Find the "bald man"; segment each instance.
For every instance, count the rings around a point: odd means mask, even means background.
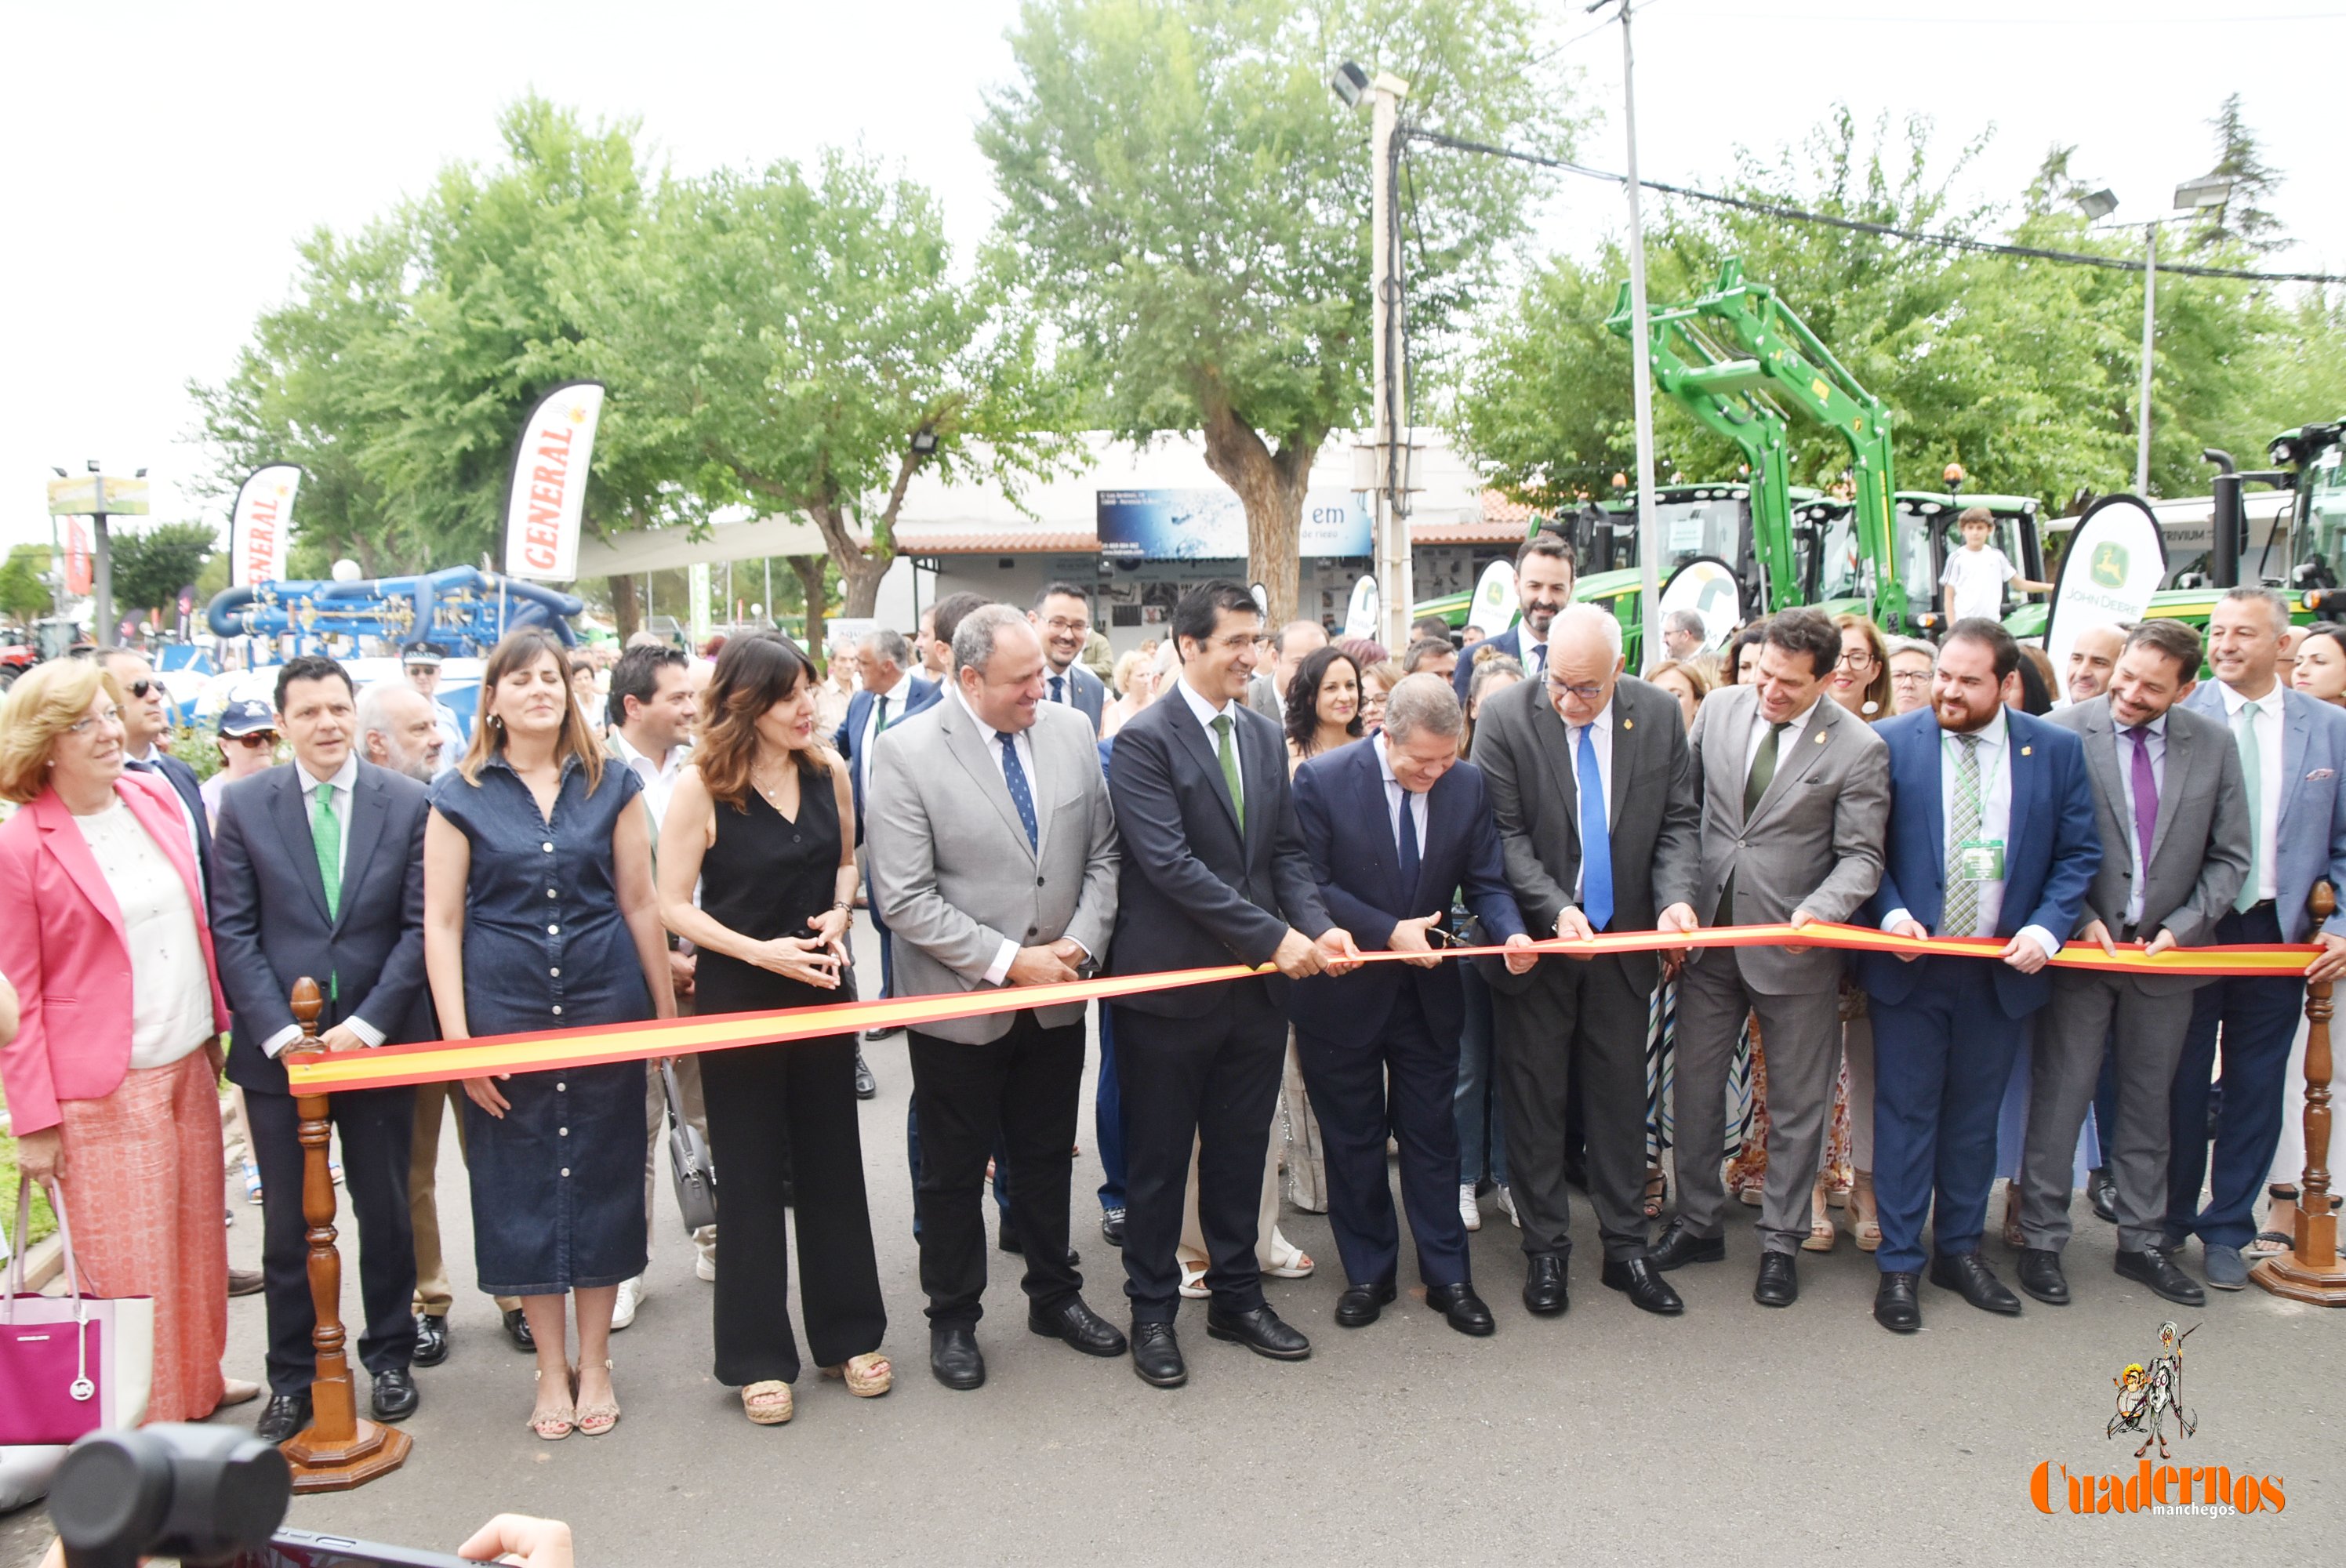
[[[2107,692],[2125,638],[2125,629],[2116,624],[2093,626],[2080,632],[2073,641],[2065,676],[2069,704],[2086,703]]]

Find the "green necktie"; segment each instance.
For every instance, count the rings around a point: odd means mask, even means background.
[[[1219,760],[1239,825],[1242,831],[1244,823],[1244,805],[1239,764],[1232,743],[1233,720],[1229,714],[1216,716],[1211,723],[1217,733]]]
[[[2251,867],[2234,901],[2235,911],[2244,912],[2259,901],[2259,891],[2263,877],[2261,775],[2261,747],[2255,726],[2260,710],[2257,701],[2247,701],[2235,717],[2234,731],[2239,755],[2251,829]]]
[[[333,803],[334,785],[321,782],[316,789],[316,808],[311,820],[313,838],[330,920],[338,919],[340,899],[342,829]]]
[[[1974,733],[1954,736],[1961,748],[1956,765],[1954,809],[1949,825],[1947,891],[1940,934],[1949,936],[1974,936],[1980,911],[1980,884],[1959,874],[1964,870],[1961,845],[1979,836],[1984,818],[1981,765],[1978,752],[1981,738]]]
[[[1758,749],[1748,779],[1743,799],[1743,815],[1747,821],[1770,786],[1777,769],[1780,736],[1790,726],[1790,721],[1770,724],[1770,732],[1762,740]]]
[[[877,715],[874,728],[874,737],[885,730],[888,724],[888,707],[889,697],[883,694],[878,699]]]

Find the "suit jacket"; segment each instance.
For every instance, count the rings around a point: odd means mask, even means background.
[[[1266,673],[1259,673],[1250,677],[1244,702],[1249,708],[1262,715],[1284,729],[1284,709],[1273,677]]]
[[[1526,680],[1488,696],[1476,722],[1472,759],[1484,775],[1502,846],[1505,870],[1525,928],[1536,937],[1553,936],[1561,911],[1575,905],[1582,857],[1576,766],[1567,729],[1541,682]],[[1660,909],[1695,900],[1701,847],[1700,817],[1690,748],[1676,699],[1658,688],[1624,676],[1614,688],[1609,820],[1615,907],[1611,931],[1652,931]],[[1633,982],[1649,987],[1660,972],[1658,954],[1632,953],[1621,956]]]
[[[2142,941],[2165,926],[2182,946],[2207,945],[2249,871],[2251,851],[2249,808],[2238,749],[2226,725],[2175,705],[2167,715],[2164,773],[2138,930]],[[2049,715],[2050,721],[2082,737],[2103,851],[2098,871],[2088,887],[2080,925],[2097,917],[2117,939],[2134,883],[2129,811],[2120,771],[2131,766],[2131,742],[2122,741],[2106,696]],[[2128,977],[2147,995],[2180,994],[2207,983],[2202,977],[2143,975]]]
[[[1383,775],[1372,738],[1352,743],[1303,762],[1292,780],[1296,813],[1321,897],[1331,914],[1364,952],[1386,950],[1399,921],[1448,911],[1455,890],[1483,924],[1494,944],[1525,930],[1505,880],[1498,835],[1481,771],[1467,761],[1454,766],[1426,793],[1426,824],[1415,882],[1403,886]],[[1300,1029],[1348,1041],[1372,1040],[1378,1034],[1404,985],[1413,986],[1434,1037],[1452,1038],[1463,1025],[1463,995],[1454,962],[1444,962],[1428,970],[1398,963],[1370,964],[1344,977],[1310,976],[1290,987],[1288,1012]]]
[[[201,794],[200,782],[190,765],[169,754],[158,752],[154,772],[144,775],[168,783],[186,809],[194,825],[194,835],[199,874],[209,893],[212,869],[212,837],[209,823],[209,812]]]
[[[1522,665],[1527,677],[1535,674],[1525,641],[1525,630],[1520,619],[1516,625],[1495,636],[1462,648],[1453,677],[1454,687],[1462,703],[1468,699],[1476,653],[1484,647],[1494,647]]]
[[[855,843],[865,841],[865,789],[864,772],[859,749],[870,720],[875,697],[870,691],[860,689],[851,696],[846,714],[834,736],[833,748],[847,760],[856,820],[854,827]],[[889,695],[902,700],[892,704],[888,722],[892,731],[896,724],[935,705],[943,693],[940,685],[915,675],[907,675],[904,691]]]
[[[0,965],[19,994],[20,1022],[15,1038],[0,1046],[0,1083],[17,1135],[57,1125],[60,1100],[101,1098],[119,1086],[128,1070],[132,1026],[131,956],[120,908],[72,815],[53,791],[44,790],[0,828]],[[194,912],[219,1030],[229,1026],[197,868],[176,803],[155,776],[126,770],[116,783],[116,793],[160,848],[185,884]]]
[[[978,989],[1006,941],[1025,947],[1072,937],[1096,959],[1107,951],[1117,906],[1117,833],[1094,738],[1079,715],[1040,702],[1028,738],[1035,760],[1030,788],[1041,837],[1039,860],[1012,800],[992,735],[957,700],[940,702],[889,732],[874,755],[868,825],[873,892],[890,933],[896,995],[959,993]],[[984,1044],[1007,1033],[1015,1014],[999,1013],[921,1025],[924,1033],[966,1044]],[[1049,1028],[1080,1022],[1084,1003],[1035,1009],[1038,1022]]]
[[[2312,918],[2307,903],[2314,882],[2327,879],[2338,894],[2341,907],[2321,927],[2331,934],[2346,935],[2346,710],[2283,687],[2282,780],[2276,836],[2275,874],[2277,911],[2285,942],[2300,942],[2310,940]],[[2211,679],[2201,683],[2179,706],[2230,728],[2218,682]]]
[[[1065,673],[1068,680],[1072,701],[1066,704],[1051,703],[1052,706],[1070,706],[1081,712],[1089,719],[1095,740],[1098,739],[1106,695],[1105,684],[1098,676],[1077,659]],[[1049,680],[1057,673],[1046,667],[1046,702],[1049,703]]]
[[[1773,779],[1747,819],[1743,810],[1749,741],[1759,718],[1756,687],[1723,688],[1699,708],[1689,740],[1703,800],[1701,871],[1695,911],[1710,925],[1782,922],[1799,909],[1826,921],[1846,922],[1879,882],[1890,797],[1888,749],[1867,724],[1822,694],[1798,739],[1780,755]],[[1841,953],[1825,948],[1749,947],[1736,951],[1740,968],[1751,988],[1770,995],[1836,990],[1844,969]],[[1729,876],[1733,879],[1734,909],[1719,907]],[[1692,962],[1709,962],[1719,955],[1697,950]]]
[[[2007,709],[2011,798],[2005,859],[2006,882],[1995,935],[2006,939],[2031,924],[2061,936],[2076,932],[2087,888],[2101,862],[2102,850],[2082,743],[2077,736],[2043,718]],[[1875,925],[1901,908],[1931,931],[1938,931],[1944,909],[1946,840],[1941,766],[1943,741],[1934,710],[1924,709],[1879,723],[1873,730],[1889,747],[1892,792],[1884,867],[1878,888],[1863,907],[1863,921]],[[1854,964],[1860,983],[1871,996],[1891,1005],[1906,1000],[1931,960],[1906,962],[1887,952],[1861,954]],[[2042,1006],[2051,994],[2049,972],[2024,974],[2002,962],[1993,962],[1994,988],[2006,1016],[2016,1020]]]
[[[1290,927],[1313,940],[1335,925],[1321,897],[1292,803],[1284,740],[1277,725],[1237,702],[1230,705],[1244,799],[1243,829],[1209,738],[1181,692],[1168,690],[1118,729],[1108,764],[1109,791],[1123,843],[1116,924],[1109,957],[1111,972],[1121,975],[1270,961]],[[1223,987],[1210,984],[1118,998],[1118,1005],[1165,1017],[1201,1017],[1220,1003]],[[1288,982],[1274,973],[1260,980],[1275,1002],[1283,1003]]]
[[[260,1047],[293,1020],[290,990],[304,975],[315,980],[324,999],[319,1031],[359,1016],[395,1044],[438,1036],[423,964],[423,838],[430,809],[428,789],[410,778],[361,760],[350,797],[338,912],[329,919],[322,877],[296,763],[276,766],[222,791],[213,921],[224,989],[237,1020],[228,1076],[249,1091],[287,1093],[285,1068]]]

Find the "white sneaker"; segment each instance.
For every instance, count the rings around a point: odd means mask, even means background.
[[[694,1267],[696,1278],[704,1282],[714,1282],[717,1277],[714,1255],[706,1251],[697,1254]]]
[[[1522,1228],[1522,1224],[1508,1186],[1504,1185],[1495,1186],[1495,1196],[1498,1206],[1517,1229]]]
[[[1462,1219],[1466,1229],[1471,1232],[1479,1230],[1483,1219],[1476,1197],[1475,1185],[1472,1183],[1461,1183],[1459,1188],[1459,1206]]]
[[[617,1288],[613,1312],[611,1327],[614,1331],[626,1329],[632,1323],[646,1291],[643,1279],[640,1276],[622,1282]]]

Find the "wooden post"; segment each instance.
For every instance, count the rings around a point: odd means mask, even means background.
[[[2310,1028],[2305,1063],[2306,1095],[2303,1123],[2307,1163],[2300,1183],[2292,1249],[2267,1257],[2253,1267],[2249,1276],[2266,1290],[2291,1299],[2330,1307],[2346,1306],[2346,1268],[2337,1252],[2337,1217],[2331,1208],[2327,1156],[2331,1132],[2331,1110],[2332,982],[2310,983],[2305,1010]],[[2309,901],[2317,930],[2337,909],[2336,896],[2327,881],[2317,883]]]
[[[311,1390],[312,1423],[280,1446],[292,1470],[292,1488],[296,1493],[352,1489],[398,1468],[409,1454],[413,1440],[403,1431],[358,1417],[345,1348],[345,1334],[339,1314],[341,1271],[334,1224],[337,1200],[329,1168],[329,1101],[323,1093],[296,1095],[304,1166],[302,1204],[309,1246],[307,1267],[315,1319],[316,1372]],[[315,1029],[322,1001],[313,980],[305,976],[293,986],[290,1006],[303,1033],[294,1051],[322,1052]]]

